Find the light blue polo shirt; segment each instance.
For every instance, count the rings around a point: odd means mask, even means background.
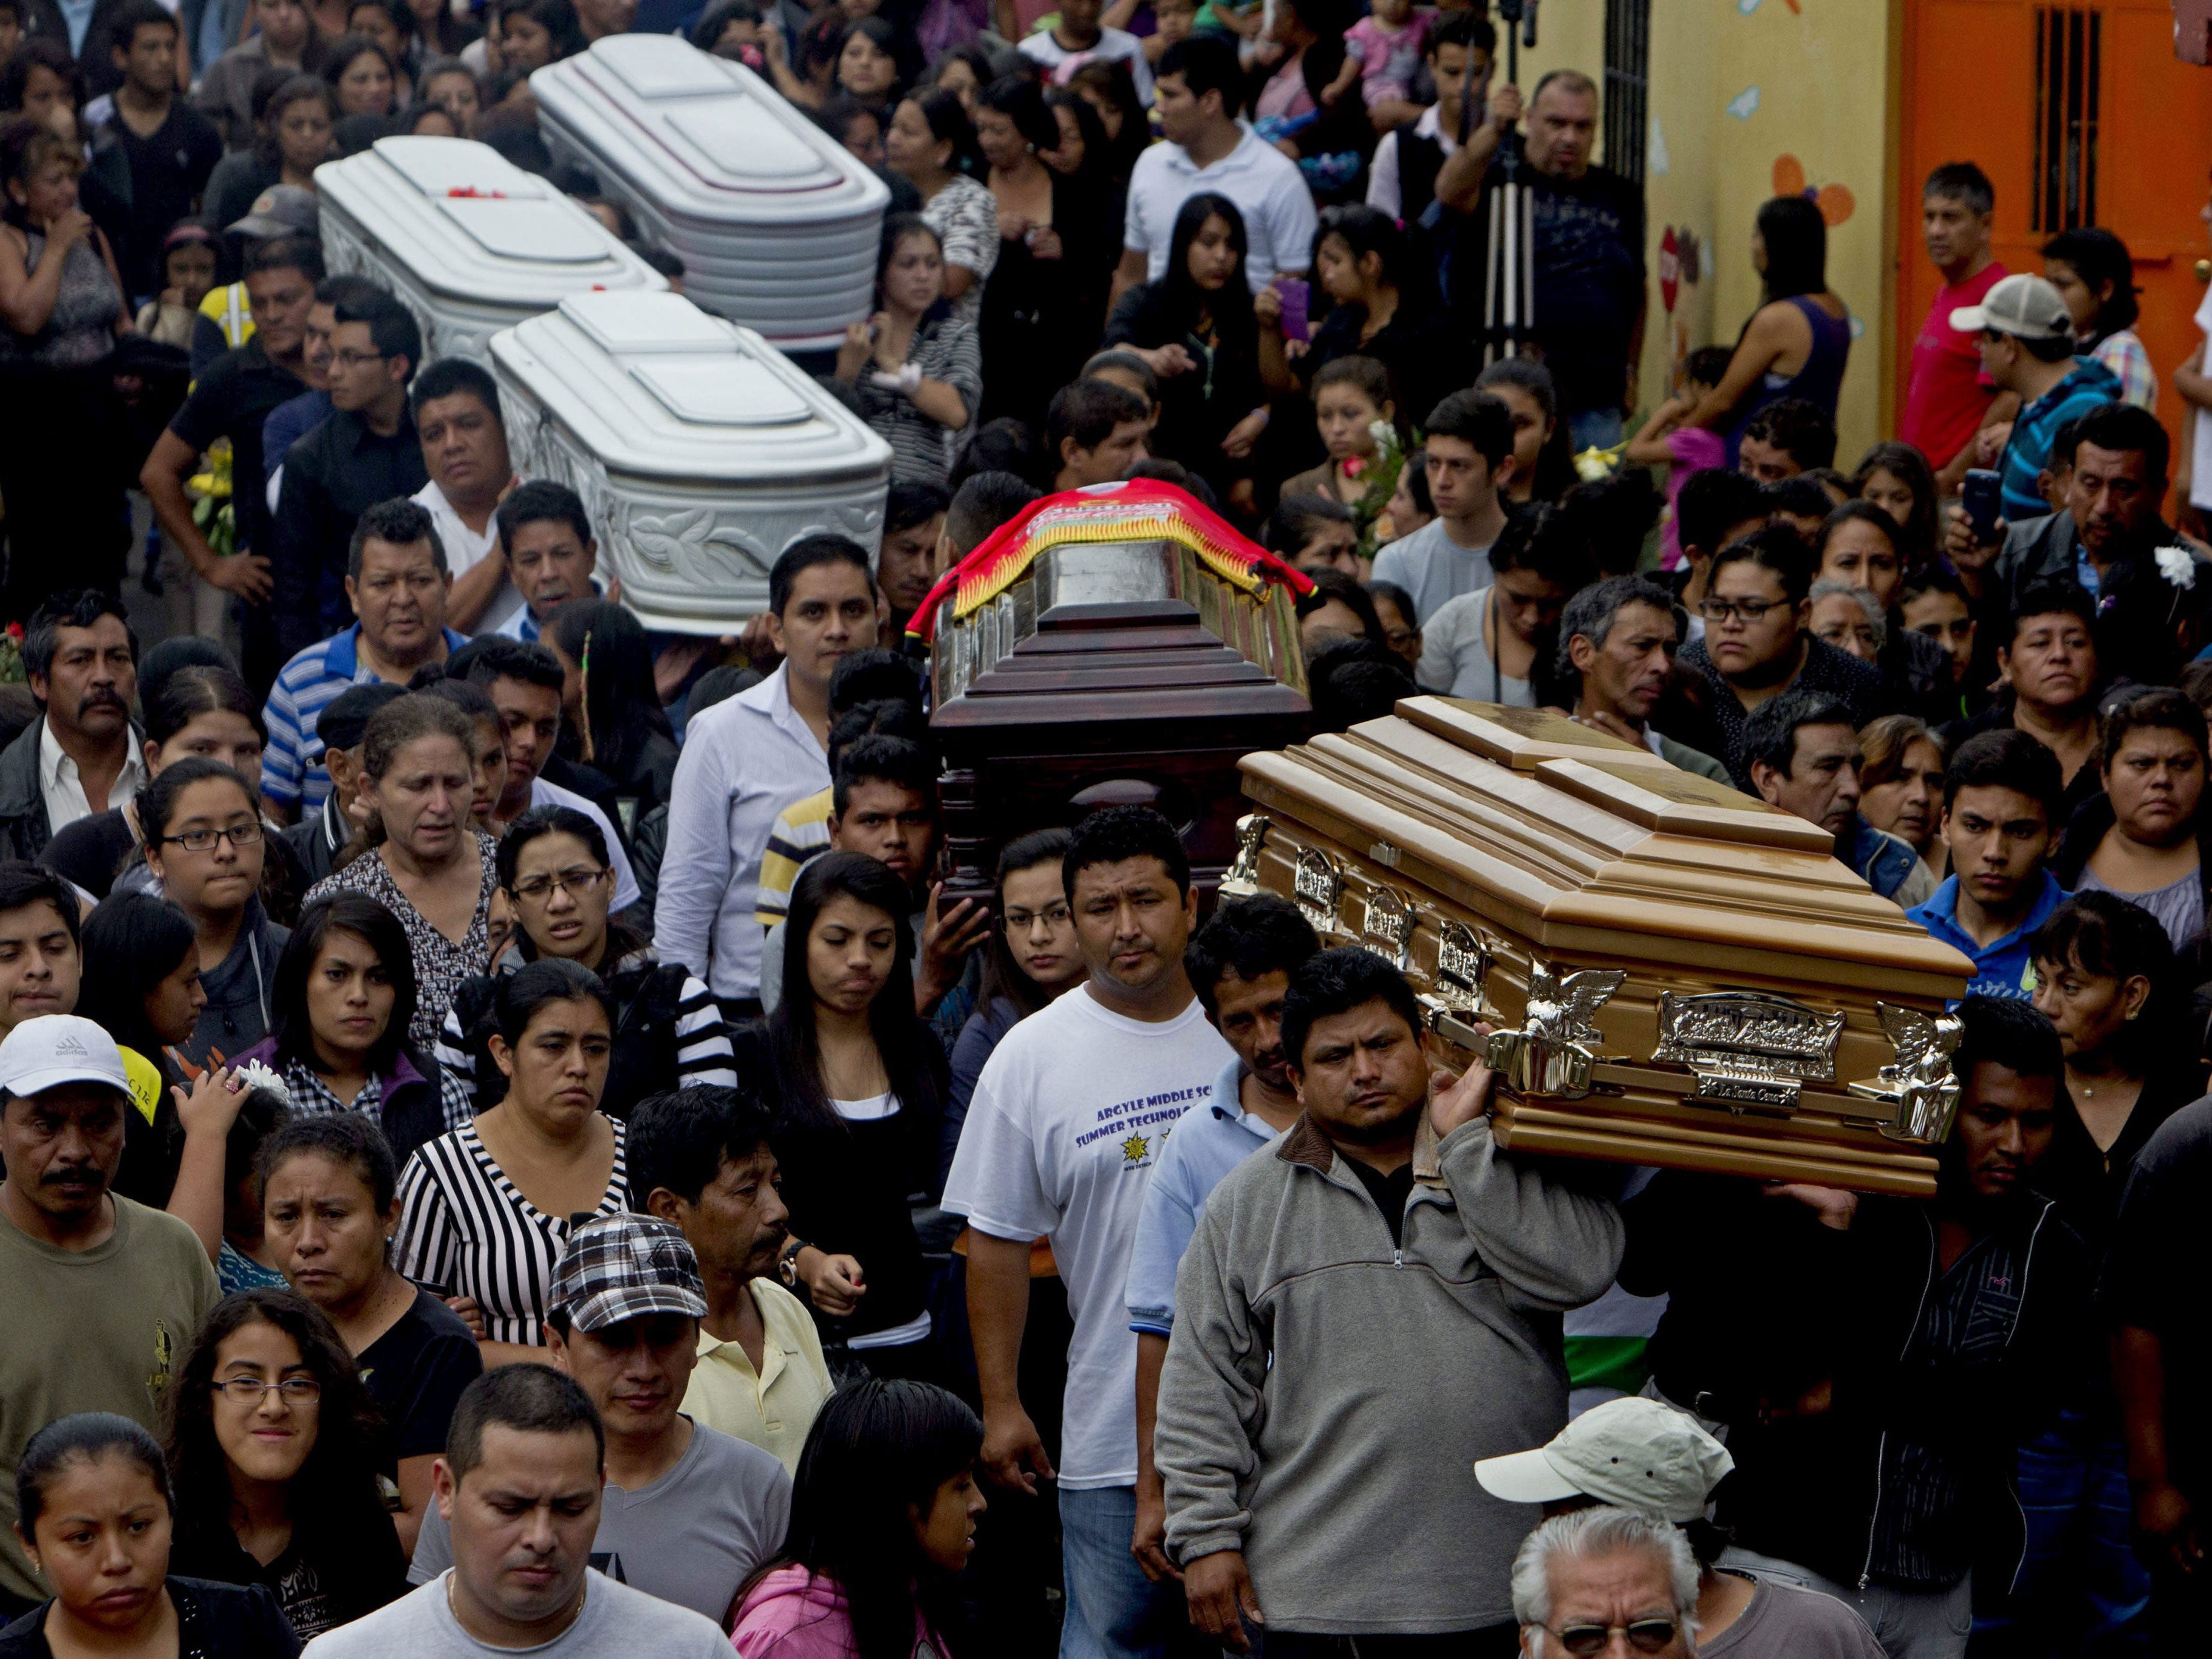
[[[1233,1057],[1216,1077],[1209,1097],[1193,1104],[1177,1119],[1157,1158],[1145,1195],[1132,1250],[1125,1296],[1133,1331],[1168,1336],[1172,1326],[1176,1273],[1208,1194],[1240,1162],[1277,1139],[1277,1132],[1262,1118],[1242,1109],[1238,1088],[1245,1071]]]

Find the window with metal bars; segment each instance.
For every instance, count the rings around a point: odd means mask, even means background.
[[[1607,0],[1603,110],[1605,165],[1641,187],[1645,179],[1649,110],[1650,0]]]
[[[2033,139],[2033,191],[2031,201],[2031,230],[2047,234],[2096,223],[2101,56],[2101,13],[2087,6],[2039,7],[2035,12],[2037,95]]]

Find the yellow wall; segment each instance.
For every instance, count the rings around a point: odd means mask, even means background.
[[[1651,131],[1646,133],[1650,310],[1639,398],[1646,409],[1667,390],[1671,367],[1682,349],[1731,343],[1759,302],[1759,279],[1749,261],[1749,238],[1757,209],[1774,193],[1777,160],[1794,156],[1808,186],[1828,188],[1830,286],[1846,301],[1858,326],[1838,410],[1839,462],[1847,471],[1881,432],[1889,267],[1885,235],[1891,138],[1891,13],[1896,0],[1650,0]],[[1539,46],[1521,58],[1523,88],[1553,67],[1576,67],[1596,77],[1603,70],[1605,0],[1539,0]],[[1661,298],[1660,243],[1668,228],[1697,241],[1696,281],[1681,283],[1671,317]],[[1845,191],[1849,214],[1833,223]]]

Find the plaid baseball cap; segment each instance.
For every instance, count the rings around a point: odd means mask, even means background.
[[[707,1310],[701,1273],[694,1251],[679,1230],[668,1223],[630,1212],[596,1217],[574,1230],[550,1287],[551,1304],[566,1311],[573,1326],[587,1332],[602,1330],[626,1321],[657,1314],[678,1314],[702,1318]]]

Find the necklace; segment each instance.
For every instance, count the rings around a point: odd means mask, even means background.
[[[565,1632],[579,1616],[588,1589],[588,1580],[580,1582],[576,1595],[559,1619],[560,1631]],[[459,1616],[454,1596],[455,1573],[450,1569],[446,1576],[446,1597],[449,1613],[457,1626],[466,1632],[467,1627]]]

